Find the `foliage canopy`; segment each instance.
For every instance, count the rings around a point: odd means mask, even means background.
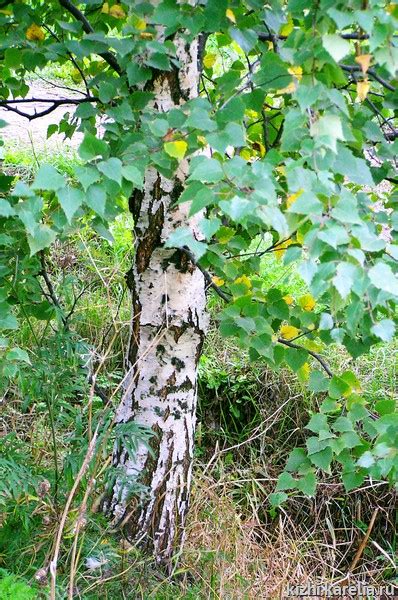
[[[286,490],[297,488],[307,495],[314,495],[318,468],[330,473],[332,463],[340,466],[346,491],[360,485],[366,475],[398,481],[398,417],[393,399],[376,404],[377,416],[367,406],[359,382],[351,371],[333,375],[320,355],[326,344],[342,344],[354,359],[381,341],[390,341],[396,333],[398,290],[398,220],[395,171],[396,139],[397,5],[378,0],[318,1],[203,0],[193,3],[164,0],[160,2],[75,2],[0,2],[0,105],[21,115],[38,100],[46,106],[28,114],[34,120],[62,105],[74,105],[60,122],[49,127],[48,134],[83,135],[78,151],[81,162],[68,179],[52,166],[43,163],[30,184],[9,175],[0,176],[0,318],[3,378],[14,377],[30,357],[22,349],[9,347],[6,335],[28,316],[43,320],[61,318],[37,281],[42,269],[41,257],[56,239],[66,239],[82,222],[89,223],[98,234],[111,240],[109,224],[124,209],[125,199],[144,185],[145,171],[152,166],[169,179],[189,160],[189,177],[177,203],[190,202],[190,215],[200,214],[201,239],[196,239],[188,226],[181,227],[167,240],[170,247],[182,248],[207,273],[212,272],[211,286],[227,303],[219,315],[222,335],[236,337],[254,360],[261,359],[274,368],[287,363],[313,391],[326,393],[319,412],[310,418],[307,448],[293,451],[272,500],[276,505],[287,497]],[[161,114],[153,105],[153,81],[162,72],[172,73],[179,69],[174,37],[178,31],[188,40],[200,37],[203,67],[199,97]],[[70,99],[66,89],[58,100],[29,98],[29,77],[51,63],[69,63],[78,89]],[[276,254],[288,270],[294,264],[303,279],[303,295],[298,298],[287,297],[282,283],[268,288],[261,276],[261,262],[268,253]]]

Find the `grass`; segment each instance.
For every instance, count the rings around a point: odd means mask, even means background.
[[[315,500],[294,495],[280,512],[270,509],[267,499],[291,449],[304,442],[307,419],[321,400],[285,368],[274,374],[260,362],[251,363],[245,352],[232,341],[221,338],[214,323],[220,300],[210,297],[209,305],[213,320],[200,364],[199,405],[194,485],[185,546],[174,575],[166,578],[149,560],[111,530],[101,513],[89,509],[85,515],[86,522],[79,535],[77,571],[74,584],[77,597],[87,600],[136,598],[175,599],[224,599],[279,598],[287,582],[329,581],[344,578],[376,507],[381,510],[372,537],[352,577],[380,583],[392,579],[396,549],[395,494],[384,485],[364,485],[362,490],[345,494],[336,474],[323,478]],[[47,598],[48,573],[39,572],[51,551],[62,505],[79,466],[63,462],[66,456],[79,457],[87,444],[82,432],[87,428],[89,387],[76,354],[76,338],[84,340],[100,362],[111,345],[98,380],[109,396],[121,380],[131,306],[123,278],[131,263],[132,222],[127,213],[119,217],[112,229],[115,241],[112,245],[87,229],[52,248],[48,264],[58,294],[69,308],[83,289],[71,321],[76,335],[63,339],[46,330],[42,348],[36,349],[28,323],[24,322],[13,341],[32,352],[33,368],[27,368],[18,383],[7,390],[0,419],[0,451],[31,471],[32,487],[25,491],[20,480],[16,482],[17,491],[4,502],[0,491],[0,567],[6,568],[7,577],[32,588],[36,598]],[[327,358],[334,372],[350,367],[358,374],[370,405],[381,398],[396,398],[397,343],[374,347],[369,355],[353,361],[339,346],[327,349]],[[39,161],[49,161],[67,175],[75,156],[54,155],[44,150],[36,154],[36,164],[28,152],[7,146],[5,158],[6,169],[25,169],[23,177],[31,177]],[[265,286],[283,282],[286,292],[295,297],[303,294],[303,283],[293,268],[287,275],[280,260],[273,255],[263,258],[262,267]],[[77,516],[87,481],[74,503],[68,519],[59,570],[60,598],[67,597],[71,552]],[[48,408],[49,399],[53,403],[59,466],[62,474],[57,508],[54,503],[54,452]],[[107,445],[97,474],[99,485],[93,497],[96,507],[102,491],[103,465],[111,447]],[[40,497],[37,480],[50,480],[52,493]],[[86,568],[90,558],[102,563],[95,569]],[[101,402],[95,400],[94,415],[102,413]]]

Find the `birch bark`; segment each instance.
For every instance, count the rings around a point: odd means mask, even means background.
[[[183,189],[188,167],[187,161],[183,161],[174,180],[167,179],[151,168],[146,173],[144,190],[135,192],[130,204],[135,224],[135,261],[128,278],[132,301],[131,333],[125,391],[117,416],[117,422],[128,422],[132,420],[153,430],[152,453],[142,443],[133,458],[125,449],[114,453],[114,465],[123,468],[128,479],[147,486],[147,493],[140,498],[128,499],[126,487],[120,480],[115,486],[111,509],[116,521],[124,523],[129,537],[154,552],[158,562],[168,566],[175,550],[182,544],[189,497],[194,441],[197,395],[197,369],[207,325],[205,301],[205,283],[202,273],[182,251],[164,248],[164,242],[175,228],[188,225],[198,238],[197,222],[188,216],[188,209],[175,203]],[[161,113],[197,96],[199,81],[197,40],[187,44],[182,37],[175,39],[180,68],[171,72],[160,73],[153,82],[155,108]]]

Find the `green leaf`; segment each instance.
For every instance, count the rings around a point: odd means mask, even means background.
[[[309,389],[314,392],[324,392],[328,390],[329,384],[329,380],[320,370],[315,370],[311,372],[309,380]]]
[[[69,223],[71,223],[73,217],[77,211],[83,203],[84,199],[84,195],[82,191],[77,188],[73,188],[68,186],[62,189],[57,192],[58,199],[63,210],[66,216]]]
[[[361,185],[373,186],[374,184],[373,178],[370,170],[365,160],[361,158],[355,157],[353,153],[346,147],[338,143],[337,150],[337,154],[332,168],[337,172],[345,176],[352,182]]]
[[[342,472],[342,478],[345,490],[347,493],[352,490],[361,486],[364,481],[365,477],[364,473],[360,472],[351,471],[351,472]]]
[[[116,182],[120,186],[122,182],[122,163],[120,159],[112,157],[107,160],[99,162],[97,165],[98,170],[101,172],[109,179]]]
[[[285,469],[291,472],[298,472],[301,467],[309,464],[308,458],[306,452],[304,448],[295,448],[290,453],[287,461]]]
[[[358,212],[357,203],[355,197],[347,190],[343,189],[341,193],[340,198],[334,209],[333,209],[331,213],[334,218],[345,224],[356,223],[361,223],[361,219]]]
[[[268,498],[271,506],[276,508],[282,504],[288,499],[288,495],[284,492],[275,492],[270,494]]]
[[[356,266],[350,263],[342,262],[337,265],[336,274],[333,278],[333,283],[342,298],[345,299],[350,293],[356,277],[358,276],[358,270]]]
[[[200,157],[198,161],[194,165],[194,167],[190,175],[189,180],[198,180],[207,183],[214,183],[219,181],[224,178],[224,174],[220,163],[215,159],[204,157]]]
[[[277,491],[281,491],[295,488],[296,484],[295,480],[290,473],[284,472],[283,472],[279,475],[276,488]]]
[[[360,466],[364,468],[368,468],[372,466],[375,462],[375,460],[371,452],[369,451],[365,451],[358,460],[357,462],[358,466]]]
[[[398,296],[398,280],[390,266],[381,262],[379,262],[369,270],[368,273],[369,278],[372,283],[377,289],[382,290],[391,294]]]
[[[110,79],[100,83],[98,89],[98,95],[101,102],[105,104],[109,103],[113,99],[117,93],[117,82]]]
[[[334,375],[331,379],[329,383],[329,394],[332,399],[338,399],[350,393],[351,391],[351,386],[340,377]]]
[[[9,329],[13,330],[18,328],[18,322],[16,318],[11,311],[11,307],[5,302],[0,302],[0,329],[5,330]]]
[[[139,65],[135,62],[128,63],[128,65],[126,70],[129,84],[130,86],[134,86],[138,84],[143,83],[151,79],[152,75],[152,69],[144,67]]]
[[[285,88],[292,80],[291,74],[289,74],[287,65],[282,60],[279,55],[273,52],[267,52],[262,55],[260,70],[259,69],[254,78],[256,84],[265,90],[276,89],[276,90]]]
[[[310,131],[312,136],[316,138],[318,142],[330,148],[333,152],[337,152],[337,140],[345,140],[343,133],[342,122],[339,116],[332,114],[325,114],[311,124],[311,127]]]
[[[6,200],[2,198],[0,198],[0,217],[7,217],[14,216],[15,212],[13,208],[10,203]]]
[[[384,399],[377,402],[376,401],[375,408],[376,410],[379,414],[381,416],[388,414],[393,414],[396,410],[397,406],[396,405],[396,401],[393,399]]]
[[[219,202],[219,206],[222,211],[226,214],[230,216],[234,221],[238,222],[242,221],[253,212],[253,204],[246,199],[239,196],[235,196],[229,200],[223,200]]]
[[[340,35],[336,34],[324,34],[322,37],[322,43],[324,47],[336,62],[338,62],[348,54],[351,50],[351,46],[348,41],[343,39]]]
[[[164,118],[157,118],[152,121],[149,125],[149,127],[153,134],[157,137],[161,137],[165,136],[169,129],[169,122]]]
[[[297,480],[297,489],[306,495],[310,497],[314,496],[316,491],[317,482],[316,477],[314,473],[310,471],[303,477]]]
[[[395,325],[393,321],[389,319],[383,319],[371,328],[372,333],[381,339],[386,342],[390,342],[393,338],[395,333]]]
[[[138,168],[133,165],[127,165],[122,167],[122,174],[124,178],[133,183],[136,188],[141,189],[143,188],[144,178],[142,172]]]
[[[353,426],[351,421],[346,417],[340,415],[332,425],[333,430],[341,433],[348,432],[353,430]]]
[[[320,451],[316,453],[311,454],[309,457],[312,463],[317,467],[328,473],[330,472],[330,465],[333,457],[333,453],[331,448],[328,446]]]
[[[100,176],[98,172],[95,168],[89,166],[81,167],[79,166],[75,168],[75,174],[78,180],[82,185],[84,190],[87,190],[91,185],[99,180]]]
[[[88,188],[84,200],[85,204],[93,210],[99,215],[103,217],[105,213],[106,197],[106,193],[104,189],[101,185],[95,184]]]
[[[291,348],[285,348],[285,360],[289,367],[296,373],[297,373],[302,366],[307,362],[308,358],[308,353],[304,350],[299,350]]]
[[[65,180],[63,176],[59,174],[57,170],[51,165],[46,164],[41,166],[38,172],[32,185],[33,189],[47,190],[52,191],[56,191],[65,186]]]
[[[256,32],[250,29],[244,29],[244,30],[231,27],[229,31],[232,38],[242,49],[246,53],[250,52],[256,44],[258,40],[258,36],[257,36]]]
[[[304,191],[299,197],[290,207],[287,212],[300,214],[307,215],[321,215],[323,211],[323,205],[314,193],[309,191]]]
[[[25,350],[18,347],[14,347],[9,350],[6,355],[6,359],[10,361],[17,361],[24,362],[30,365],[31,363],[28,353]]]
[[[192,252],[195,256],[196,260],[199,260],[206,252],[208,245],[195,239],[192,232],[190,228],[186,227],[178,227],[169,237],[164,244],[166,248],[179,248],[188,247]]]
[[[108,156],[108,146],[104,141],[99,139],[95,136],[91,134],[86,133],[78,151],[80,157],[84,160],[91,160],[100,156],[104,157]]]
[[[311,418],[309,422],[305,427],[315,433],[319,433],[321,431],[329,431],[328,419],[326,415],[319,413],[315,413]]]
[[[146,64],[157,69],[161,71],[167,71],[171,69],[169,57],[165,54],[160,52],[155,52],[145,60]]]
[[[48,247],[55,241],[56,237],[56,232],[46,225],[40,224],[35,228],[33,235],[29,235],[27,236],[30,249],[30,255],[32,256],[41,250]]]

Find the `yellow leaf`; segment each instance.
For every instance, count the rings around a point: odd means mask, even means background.
[[[301,188],[296,192],[287,196],[286,201],[286,207],[289,208],[292,206],[292,205],[304,191],[305,190]]]
[[[283,298],[283,299],[287,305],[292,305],[294,302],[294,298],[290,295],[285,295]]]
[[[294,25],[293,20],[290,15],[288,21],[288,22],[283,25],[278,33],[282,36],[287,36],[293,31]]]
[[[33,24],[29,26],[29,27],[26,31],[26,38],[30,41],[43,41],[45,38],[45,34],[42,28],[35,24]]]
[[[118,19],[123,19],[127,16],[123,8],[118,4],[114,4],[109,10],[109,14],[115,18]]]
[[[280,329],[280,333],[281,337],[287,340],[290,340],[294,338],[299,334],[300,330],[297,328],[293,326],[289,325],[282,325]]]
[[[226,17],[232,22],[236,24],[236,17],[234,13],[231,9],[227,9],[225,15],[226,13]]]
[[[251,151],[247,148],[243,148],[240,152],[240,156],[245,160],[247,161],[251,160],[252,156],[252,155]]]
[[[302,245],[304,241],[304,236],[302,232],[298,231],[297,230],[296,236],[296,240],[298,244]]]
[[[368,79],[365,79],[365,80],[357,82],[357,101],[362,102],[365,100],[369,92],[370,86]]]
[[[291,66],[293,67],[289,67],[288,70],[289,74],[293,75],[299,82],[302,78],[303,73],[302,68],[301,66]]]
[[[179,160],[183,159],[186,153],[188,145],[185,141],[181,140],[170,142],[166,142],[164,145],[164,149],[166,153],[170,156]]]
[[[259,113],[251,109],[247,109],[245,112],[246,115],[250,118],[254,120],[257,120],[259,117]]]
[[[280,94],[289,94],[293,93],[296,89],[297,85],[295,81],[293,81],[290,83],[284,88],[277,90],[277,93]]]
[[[219,243],[224,244],[228,243],[232,238],[235,234],[235,232],[232,228],[223,227],[217,235],[217,236]]]
[[[150,40],[154,38],[154,34],[153,34],[150,32],[144,32],[140,33],[140,39],[146,39]]]
[[[225,284],[225,280],[217,276],[213,276],[212,279],[213,283],[219,287],[223,286]]]
[[[78,83],[82,81],[82,79],[80,71],[78,69],[74,68],[73,70],[72,68],[71,76],[72,80],[76,83]]]
[[[204,58],[203,61],[204,66],[207,68],[212,68],[215,63],[217,59],[217,55],[213,53],[207,53]]]
[[[305,362],[300,368],[297,373],[298,376],[301,381],[304,382],[308,380],[311,372],[311,369],[309,363]]]
[[[290,239],[284,242],[279,246],[277,246],[276,251],[275,249],[274,253],[278,259],[282,258],[287,248],[292,244],[292,240]]]
[[[249,290],[252,286],[252,284],[250,280],[246,275],[243,275],[235,279],[234,283],[237,284],[242,284],[246,286]]]
[[[205,137],[201,135],[197,135],[197,139],[198,143],[199,143],[204,146],[208,145],[207,144],[207,141]]]
[[[109,4],[110,3],[106,2],[102,5],[101,12],[101,13],[108,14],[109,14]]]
[[[389,14],[394,16],[396,19],[398,16],[398,4],[396,3],[391,3],[387,5],[386,9]]]
[[[279,166],[277,166],[276,169],[277,172],[282,175],[285,176],[286,172],[286,167],[283,165]]]
[[[369,68],[372,57],[372,55],[368,54],[364,54],[356,57],[355,60],[361,67],[363,74],[364,72],[365,75]]]
[[[299,305],[306,311],[309,312],[313,310],[316,304],[315,300],[312,296],[311,294],[306,294],[302,296],[301,296],[298,301]]]
[[[145,30],[147,26],[147,22],[143,19],[139,17],[134,17],[133,22],[133,24],[134,28],[140,31],[144,31]]]

